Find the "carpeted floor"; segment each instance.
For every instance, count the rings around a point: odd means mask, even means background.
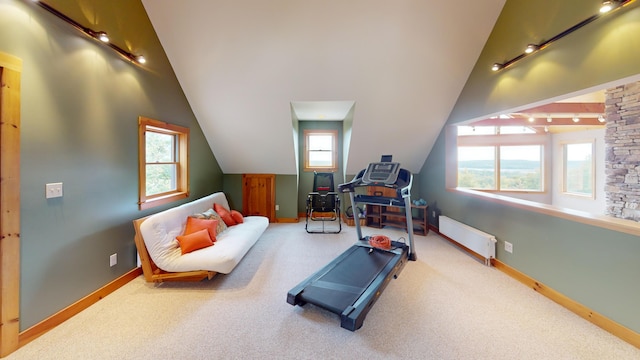
[[[302,222],[295,224],[271,224],[263,236],[231,274],[198,283],[148,284],[140,277],[76,316],[12,354],[6,359],[370,359],[640,359],[640,350],[593,325],[493,268],[489,268],[432,233],[427,236],[415,236],[418,261],[408,263],[397,280],[392,280],[368,315],[362,328],[353,332],[341,328],[339,316],[310,305],[293,307],[286,302],[287,291],[351,246],[357,238],[354,227],[346,227],[337,235],[307,234]],[[391,229],[378,230],[364,227],[364,234],[385,234],[395,239],[407,237],[406,233]]]

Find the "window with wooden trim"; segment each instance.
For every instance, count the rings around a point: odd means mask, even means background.
[[[457,148],[457,187],[488,191],[535,192],[544,192],[544,136],[533,134],[527,134],[520,129],[510,129],[490,127],[489,130],[478,127],[467,132],[464,127],[458,127]],[[481,133],[485,136],[473,136]]]
[[[326,170],[331,171],[336,171],[338,166],[337,163],[337,156],[338,152],[337,148],[338,140],[338,134],[337,130],[304,130],[304,170],[307,171]]]
[[[141,210],[157,206],[188,197],[189,193],[189,171],[188,167],[189,147],[189,129],[184,127],[144,117],[139,117],[139,206]]]

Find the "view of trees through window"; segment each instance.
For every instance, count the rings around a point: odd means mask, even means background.
[[[593,142],[586,143],[572,143],[564,144],[564,167],[565,171],[564,182],[564,191],[569,193],[592,196],[594,190],[593,187],[594,178],[593,169]]]
[[[543,191],[542,162],[542,145],[526,145],[522,146],[458,146],[458,186],[461,187],[481,190],[516,191]]]
[[[146,195],[153,195],[177,190],[176,189],[177,164],[176,159],[176,135],[150,131],[146,131]]]

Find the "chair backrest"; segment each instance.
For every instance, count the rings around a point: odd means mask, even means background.
[[[334,182],[333,173],[322,173],[314,172],[314,178],[313,191],[323,194],[329,192],[334,192]]]

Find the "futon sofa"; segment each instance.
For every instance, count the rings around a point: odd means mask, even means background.
[[[229,226],[224,225],[221,230],[220,218],[214,210],[214,203],[230,212],[229,204],[225,195],[222,191],[210,195],[134,221],[135,235],[135,241],[145,279],[149,282],[178,281],[197,281],[207,278],[211,278],[217,273],[227,274],[231,272],[260,237],[268,226],[268,218],[261,216],[240,216],[241,223]],[[183,241],[188,218],[205,219],[211,219],[212,217],[219,220],[212,246],[211,245],[184,253]]]

